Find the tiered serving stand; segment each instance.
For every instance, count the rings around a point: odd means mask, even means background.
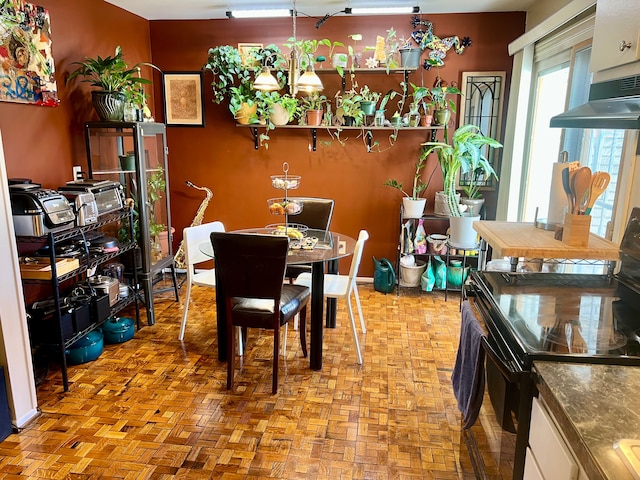
[[[272,214],[284,216],[284,223],[277,223],[268,225],[267,228],[271,230],[275,234],[289,235],[291,228],[299,231],[303,236],[307,229],[307,226],[289,222],[289,216],[301,213],[303,206],[301,202],[288,198],[288,191],[299,188],[301,177],[288,174],[289,166],[287,162],[283,162],[283,175],[271,175],[272,186],[277,189],[283,190],[283,197],[267,199],[269,210]]]

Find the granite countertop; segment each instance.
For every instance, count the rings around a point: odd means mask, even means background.
[[[621,439],[640,439],[640,367],[550,362],[540,362],[536,361],[533,368],[536,373],[536,385],[543,399],[565,435],[579,462],[591,480],[599,479],[616,480],[633,479],[632,475],[613,447],[614,443]]]

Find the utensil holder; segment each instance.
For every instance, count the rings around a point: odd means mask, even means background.
[[[572,246],[579,246],[583,247],[588,245],[589,241],[591,217],[590,215],[565,214],[565,219],[562,237],[562,242]]]

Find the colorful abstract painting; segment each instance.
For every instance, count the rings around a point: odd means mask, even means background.
[[[0,0],[0,101],[24,103],[48,106],[57,106],[59,102],[57,95],[57,88],[54,76],[54,61],[51,54],[51,42],[50,19],[48,11],[42,7],[19,0]]]

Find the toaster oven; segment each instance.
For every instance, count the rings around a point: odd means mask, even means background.
[[[11,185],[10,190],[10,195],[15,234],[19,236],[42,236],[51,232],[55,233],[73,228],[75,223],[76,216],[70,204],[64,196],[53,190],[37,188],[17,188],[22,185]]]

